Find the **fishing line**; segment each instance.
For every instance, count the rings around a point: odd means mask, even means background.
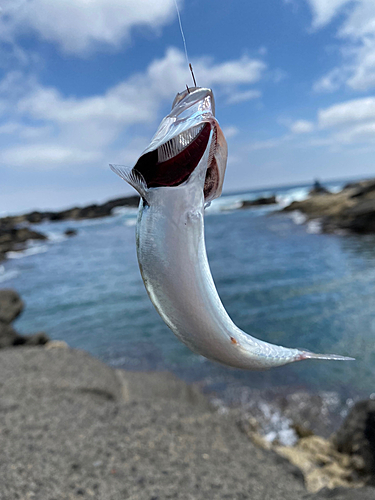
[[[183,29],[179,10],[177,2],[177,0],[174,0],[178,18],[180,30],[183,42],[185,53],[186,61],[191,73],[194,85],[196,88],[196,82],[193,70],[191,63],[189,63],[189,59],[187,49],[186,41]]]

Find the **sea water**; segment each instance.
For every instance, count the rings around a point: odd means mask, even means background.
[[[205,225],[207,251],[214,280],[225,307],[236,324],[245,331],[268,342],[293,347],[300,347],[316,352],[349,355],[357,359],[353,362],[307,361],[264,372],[250,372],[231,369],[214,363],[189,351],[171,332],[156,313],[144,289],[136,260],[135,239],[136,208],[118,208],[113,216],[101,219],[42,223],[33,227],[49,236],[48,242],[36,242],[23,252],[11,252],[0,267],[0,286],[17,289],[27,305],[14,327],[26,335],[43,329],[51,338],[65,340],[71,347],[83,349],[113,366],[135,370],[168,370],[189,381],[200,381],[208,390],[223,393],[230,387],[259,389],[323,391],[338,394],[344,399],[368,396],[375,392],[375,236],[321,235],[317,224],[306,225],[303,214],[274,214],[275,205],[239,210],[242,201],[276,193],[280,208],[293,200],[306,198],[308,186],[294,187],[226,195],[214,202],[206,212]],[[77,229],[77,236],[68,238],[63,235],[67,228]],[[337,191],[341,186],[336,183],[329,186]]]

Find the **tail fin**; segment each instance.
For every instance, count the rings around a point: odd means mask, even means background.
[[[136,189],[143,198],[147,199],[146,192],[147,194],[147,185],[142,175],[131,167],[121,165],[117,165],[109,164],[111,170],[127,182],[135,189]]]
[[[314,353],[309,351],[301,350],[297,359],[299,362],[299,360],[312,359],[331,360],[344,361],[353,361],[356,359],[354,358],[340,355],[332,354],[320,354]]]

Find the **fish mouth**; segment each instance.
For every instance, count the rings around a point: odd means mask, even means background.
[[[148,152],[141,156],[133,169],[141,174],[146,183],[148,188],[165,187],[172,187],[179,186],[187,180],[198,165],[206,150],[210,137],[212,127],[210,123],[206,122],[195,126],[183,132],[164,143],[155,150]]]

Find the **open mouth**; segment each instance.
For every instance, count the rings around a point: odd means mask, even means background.
[[[211,127],[210,123],[203,123],[180,134],[176,137],[165,143],[155,150],[147,153],[140,157],[133,169],[138,172],[143,176],[148,188],[157,187],[168,187],[177,186],[186,181],[197,166],[205,151],[210,137]]]

